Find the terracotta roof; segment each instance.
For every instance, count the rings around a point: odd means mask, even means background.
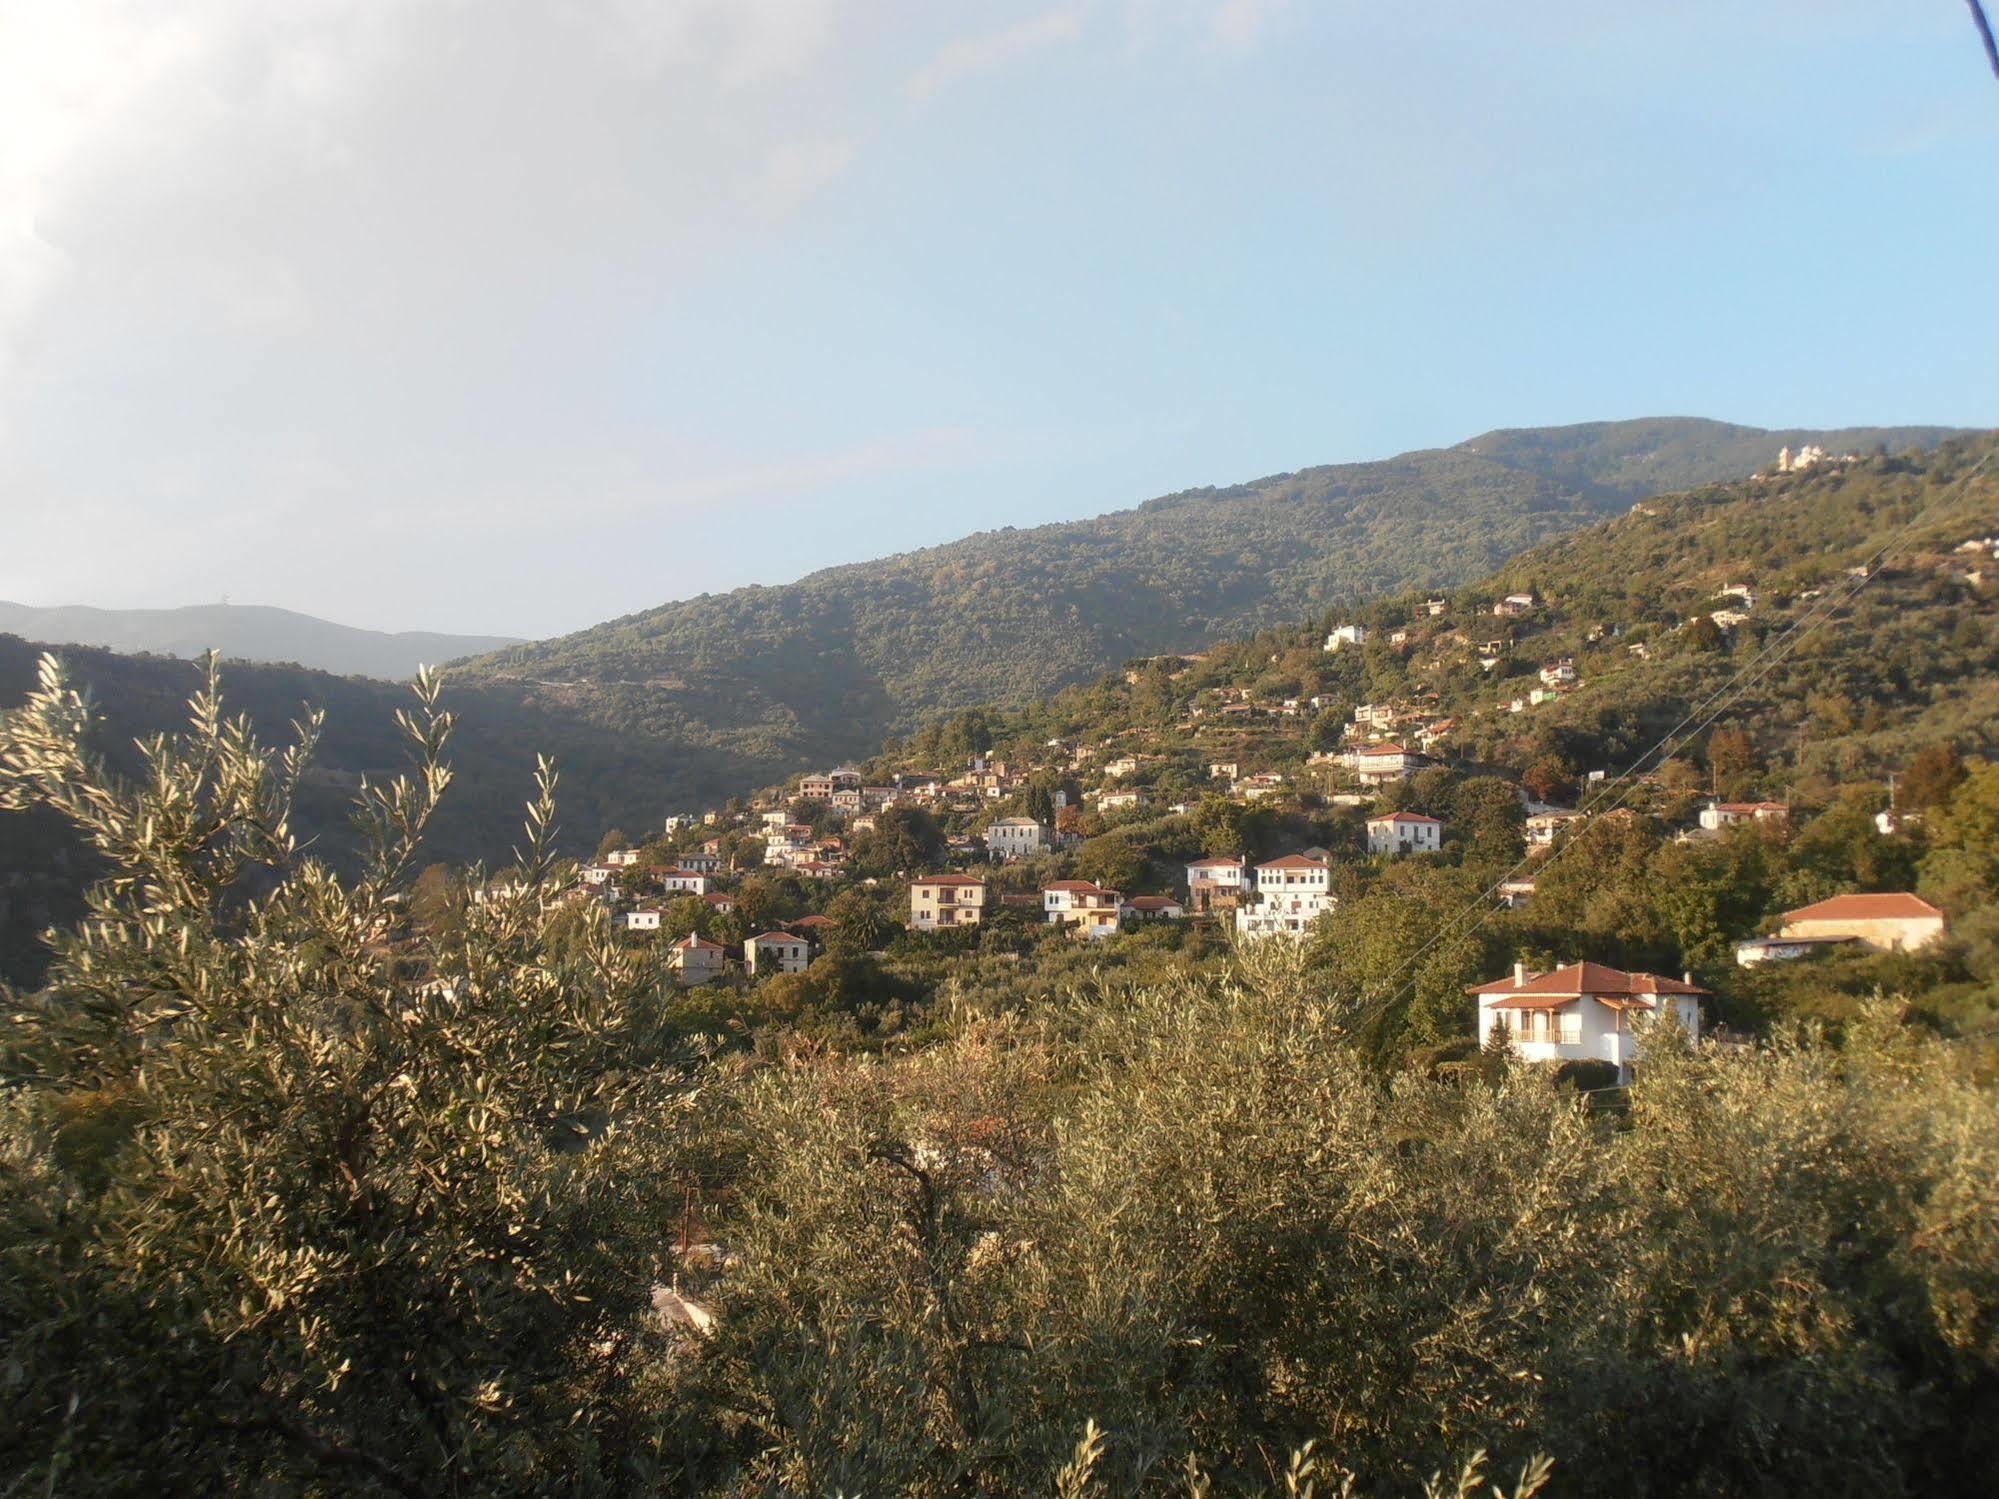
[[[786,924],[794,928],[803,927],[815,929],[827,926],[837,924],[835,920],[824,915],[816,914],[809,914]]]
[[[1935,918],[1943,915],[1939,909],[1911,893],[1895,892],[1839,895],[1783,914],[1785,923],[1800,920],[1870,920]]]
[[[1413,756],[1417,753],[1398,743],[1390,742],[1384,744],[1365,746],[1356,753],[1363,756],[1374,755],[1390,755]]]
[[[1222,867],[1241,868],[1244,862],[1241,857],[1223,857],[1217,856],[1191,862],[1187,867],[1192,868],[1218,868]]]
[[[1709,992],[1690,983],[1645,973],[1624,971],[1586,960],[1518,981],[1512,976],[1470,988],[1466,992],[1486,997],[1486,1004],[1504,1003],[1506,1007],[1519,1007],[1514,1001],[1520,998],[1560,1002],[1588,995],[1605,1000],[1631,1000],[1660,995],[1700,995]]]
[[[945,874],[916,878],[911,881],[912,886],[936,886],[943,885],[954,886],[983,885],[983,881],[976,878],[960,874]]]
[[[791,933],[779,932],[768,932],[751,938],[747,940],[746,946],[761,945],[767,943],[803,943],[806,939]]]
[[[736,898],[733,894],[725,892],[710,892],[700,897],[706,902],[712,905],[733,904]]]
[[[721,945],[704,939],[693,933],[669,945],[671,950],[675,949],[690,950],[701,949],[721,951]]]
[[[1169,896],[1153,895],[1138,895],[1127,899],[1123,903],[1136,910],[1157,910],[1169,907],[1179,907],[1181,903]]]
[[[1405,822],[1441,825],[1441,820],[1424,815],[1405,812],[1395,812],[1368,819],[1372,822]]]
[[[1767,801],[1753,802],[1718,802],[1714,804],[1715,810],[1751,814],[1763,811],[1778,811],[1788,814],[1790,809],[1786,803]]]
[[[1301,854],[1292,854],[1257,865],[1258,870],[1271,869],[1298,869],[1302,868],[1323,869],[1328,867],[1321,861],[1309,858]]]
[[[1091,893],[1114,894],[1114,892],[1088,881],[1078,880],[1067,880],[1054,882],[1043,887],[1043,892],[1058,891],[1074,893]]]

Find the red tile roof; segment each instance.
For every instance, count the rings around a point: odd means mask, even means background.
[[[1089,881],[1077,880],[1056,881],[1042,887],[1044,892],[1055,891],[1074,893],[1114,893]]]
[[[1802,920],[1841,920],[1845,921],[1935,918],[1943,915],[1939,909],[1911,893],[1895,892],[1840,895],[1784,913],[1783,918],[1786,923]]]
[[[671,944],[669,949],[695,950],[699,949],[721,951],[721,945],[704,939],[695,934],[691,934]]]
[[[762,945],[768,943],[805,943],[806,939],[795,934],[772,931],[747,939],[747,946]]]
[[[911,881],[912,886],[976,886],[983,885],[983,881],[974,877],[958,874],[947,874],[916,878]]]
[[[1441,820],[1424,815],[1406,812],[1395,812],[1368,819],[1372,822],[1402,822],[1441,825]]]
[[[1301,854],[1292,854],[1257,865],[1258,870],[1271,869],[1324,869],[1329,868],[1324,862],[1309,858]]]
[[[1519,998],[1558,1003],[1588,995],[1604,1000],[1636,1000],[1659,995],[1701,995],[1709,992],[1690,983],[1645,973],[1624,971],[1586,960],[1520,981],[1511,976],[1482,985],[1470,987],[1466,992],[1486,997],[1486,1004],[1504,1003],[1506,1007],[1517,1008]]]
[[[1186,867],[1193,868],[1241,868],[1244,862],[1241,857],[1223,857],[1217,856],[1194,861]]]

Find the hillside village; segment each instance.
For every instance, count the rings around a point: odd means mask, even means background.
[[[1993,540],[1978,534],[1869,565],[1823,550],[1809,564],[1669,576],[1669,586],[1613,598],[1531,558],[1473,589],[1411,596],[1204,652],[1148,658],[1030,710],[964,712],[862,763],[812,772],[730,804],[674,817],[643,843],[614,833],[577,873],[578,888],[637,943],[658,945],[675,982],[687,988],[802,974],[823,957],[894,950],[920,966],[925,950],[1028,953],[1046,939],[1111,945],[1177,927],[1199,942],[1338,942],[1343,917],[1399,863],[1436,871],[1479,925],[1529,934],[1545,923],[1539,878],[1583,839],[1643,825],[1662,845],[1765,849],[1772,864],[1854,818],[1853,787],[1831,794],[1804,761],[1810,722],[1783,744],[1727,720],[1625,776],[1654,723],[1677,711],[1691,670],[1712,672],[1848,600],[1936,594],[1988,613]],[[1906,954],[1933,947],[1948,931],[1944,911],[1909,888],[1844,890],[1795,880],[1796,902],[1735,915],[1697,957],[1686,940],[1650,944],[1677,963],[1667,975],[1619,968],[1611,961],[1646,943],[1550,947],[1533,974],[1504,941],[1489,946],[1452,1030],[1490,1045],[1496,1029],[1542,1060],[1604,1062],[1628,1078],[1632,1025],[1671,1011],[1695,1034],[1747,1018],[1731,991],[1772,966],[1837,952]],[[1788,454],[1751,484],[1758,501],[1725,492],[1639,505],[1626,518],[1547,551],[1655,545],[1649,534],[1686,526],[1685,505],[1769,505],[1769,491],[1806,478],[1829,483],[1860,460]],[[1881,793],[1863,812],[1872,865],[1913,885],[1925,809],[1895,802],[1906,757],[1870,767]],[[1645,708],[1624,724],[1615,705],[1637,688]]]

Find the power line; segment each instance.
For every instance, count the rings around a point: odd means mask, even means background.
[[[1910,534],[1930,520],[1932,513],[1954,500],[1985,469],[1999,449],[1992,447],[1941,496],[1921,509],[1869,556],[1862,571],[1843,592],[1832,592],[1761,647],[1755,656],[1621,771],[1603,785],[1577,809],[1584,820],[1621,809],[1637,788],[1636,776],[1649,759],[1669,747],[1684,731],[1689,738],[1711,725],[1732,702],[1765,677],[1798,644],[1855,597],[1877,574],[1881,560]],[[1496,912],[1491,903],[1502,887],[1536,860],[1530,854],[1525,856],[1445,922],[1382,983],[1394,984],[1438,943],[1455,934],[1469,916],[1478,916],[1464,931],[1465,936],[1482,929]],[[1416,982],[1413,976],[1368,1008],[1380,1013],[1400,1001]],[[1577,842],[1573,834],[1536,866],[1544,872],[1571,849]],[[1598,810],[1604,800],[1621,784],[1625,787],[1612,806]]]
[[[1986,56],[1995,76],[1999,76],[1999,41],[1995,41],[1993,29],[1986,16],[1980,0],[1966,0],[1981,38]]]

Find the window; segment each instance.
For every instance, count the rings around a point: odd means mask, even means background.
[[[1579,1012],[1572,1011],[1559,1014],[1559,1040],[1562,1045],[1580,1045],[1582,1038],[1581,1017]]]

